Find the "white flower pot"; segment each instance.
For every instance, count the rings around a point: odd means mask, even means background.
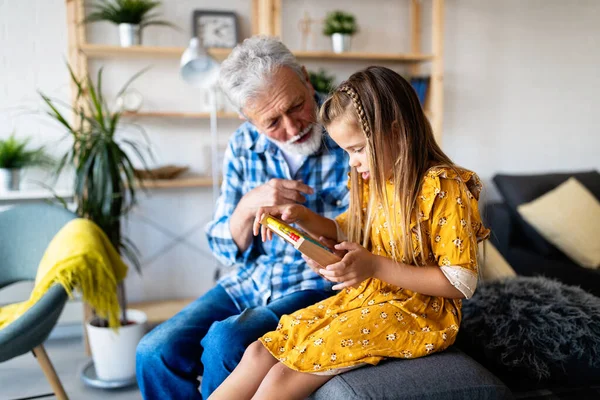
[[[20,186],[21,169],[10,169],[0,168],[0,192],[15,191],[19,190]]]
[[[135,377],[135,371],[136,349],[137,345],[146,332],[146,323],[147,319],[146,314],[138,310],[127,310],[127,317],[133,324],[122,326],[115,332],[112,328],[99,327],[92,325],[91,321],[86,324],[91,351],[95,369],[98,379],[106,381],[119,380],[124,380]]]
[[[351,43],[351,38],[352,36],[348,34],[335,33],[331,35],[332,41],[332,48],[334,53],[341,53],[345,52],[350,51]]]
[[[141,45],[141,29],[140,25],[123,23],[118,25],[119,31],[120,43],[122,47],[126,47],[135,46]]]

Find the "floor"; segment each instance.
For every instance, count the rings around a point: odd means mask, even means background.
[[[65,339],[53,339],[46,342],[45,348],[58,374],[70,400],[101,400],[108,398],[118,400],[138,400],[142,398],[136,385],[129,388],[116,390],[106,390],[93,388],[85,386],[78,375],[81,368],[89,358],[85,355],[81,338],[67,338]],[[0,364],[0,400],[53,399],[52,391],[39,366],[33,354],[29,353]]]

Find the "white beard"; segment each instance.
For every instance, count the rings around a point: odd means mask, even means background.
[[[285,142],[283,142],[273,139],[269,139],[272,141],[281,149],[289,153],[294,153],[306,156],[314,154],[320,147],[323,135],[322,133],[323,129],[321,125],[317,123],[314,123],[309,126],[302,132],[295,137]],[[310,134],[311,135],[306,142],[300,143],[295,143],[306,134]]]

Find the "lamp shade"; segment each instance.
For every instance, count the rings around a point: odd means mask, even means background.
[[[180,70],[183,80],[192,86],[199,88],[209,88],[213,86],[217,83],[219,71],[219,65],[217,61],[209,55],[198,39],[195,37],[190,40],[190,44],[181,57]]]

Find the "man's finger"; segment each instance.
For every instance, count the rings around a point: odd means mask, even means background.
[[[282,186],[287,189],[291,189],[297,191],[307,194],[312,194],[314,193],[314,189],[300,181],[290,180],[282,180],[280,181]]]
[[[256,236],[258,235],[259,231],[261,225],[259,221],[259,216],[257,215],[254,220],[253,225],[253,235]]]
[[[267,228],[263,225],[261,225],[261,236],[262,242],[265,242],[266,240],[267,232]]]
[[[306,198],[299,192],[295,190],[287,189],[280,189],[279,191],[284,203],[294,202],[295,203],[302,203],[306,202]]]

